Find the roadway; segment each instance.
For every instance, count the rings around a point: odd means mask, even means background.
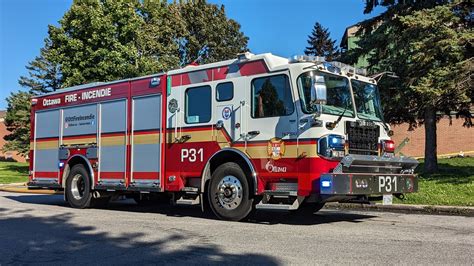
[[[72,209],[64,203],[61,195],[40,195],[0,192],[0,265],[17,264],[127,264],[131,263],[152,264],[262,264],[266,265],[309,264],[455,264],[474,265],[474,217],[390,213],[386,212],[368,212],[324,209],[316,214],[298,214],[267,212],[258,212],[247,222],[229,222],[217,220],[210,214],[200,212],[200,208],[162,205],[150,207],[139,207],[130,200],[115,202],[105,209]]]

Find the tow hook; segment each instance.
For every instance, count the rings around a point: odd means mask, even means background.
[[[406,198],[404,194],[398,193],[397,194],[393,194],[395,197],[401,200],[405,200]]]

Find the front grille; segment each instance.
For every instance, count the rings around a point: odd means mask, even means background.
[[[379,127],[372,122],[362,121],[364,122],[356,121],[358,122],[350,121],[346,121],[346,132],[348,139],[347,139],[349,151],[349,154],[374,155],[378,155],[378,145],[379,131]]]

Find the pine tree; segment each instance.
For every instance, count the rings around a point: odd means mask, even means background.
[[[2,149],[4,152],[9,151],[16,151],[20,155],[25,156],[29,153],[30,133],[30,107],[31,93],[20,91],[16,93],[12,93],[6,100],[8,105],[5,120],[5,125],[10,134],[3,137],[7,141]]]
[[[411,127],[425,125],[425,172],[430,174],[438,170],[437,159],[436,125],[440,112],[449,115],[454,112],[465,117],[465,126],[472,126],[470,111],[474,94],[472,84],[473,68],[472,40],[474,39],[472,14],[469,5],[469,1],[465,1],[382,1],[388,8],[386,12],[375,18],[361,24],[363,34],[357,44],[359,48],[352,51],[351,59],[369,55],[368,60],[371,72],[388,71],[394,71],[400,78],[396,80],[383,79],[380,84],[386,120],[393,123],[409,123]],[[371,11],[374,5],[373,1],[367,0],[366,10]]]
[[[308,38],[307,42],[309,46],[305,49],[304,53],[307,55],[312,55],[325,57],[329,62],[337,57],[337,49],[335,45],[336,41],[331,39],[328,29],[323,27],[319,22],[316,22],[314,26],[311,34]]]

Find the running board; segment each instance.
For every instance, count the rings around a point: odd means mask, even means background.
[[[266,203],[265,203],[263,199],[256,205],[256,209],[267,210],[281,210],[286,211],[297,210],[303,201],[305,197],[299,196],[297,197],[296,197],[292,204],[276,203],[278,204]]]
[[[190,198],[186,197],[186,198],[183,196],[178,199],[177,199],[175,203],[178,205],[199,205],[200,203],[200,198],[199,194],[194,195],[196,196]],[[190,195],[185,195],[188,196]]]

